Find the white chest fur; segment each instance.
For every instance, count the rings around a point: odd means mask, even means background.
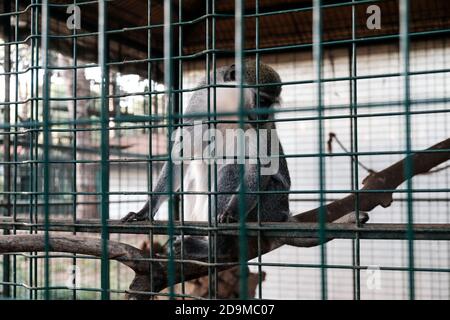
[[[214,195],[208,195],[209,192],[214,191],[214,169],[208,170],[210,165],[204,160],[188,160],[184,165],[182,198],[183,204],[182,210],[185,221],[208,221],[211,212],[211,220],[215,212],[215,206]],[[209,103],[211,107],[215,104],[217,113],[226,115],[216,117],[219,120],[238,120],[239,105],[238,101],[239,93],[239,88],[235,87],[236,83],[232,82],[227,82],[228,87],[217,87],[215,95],[211,94]],[[246,88],[243,92],[244,96],[244,109],[254,105],[253,97],[254,93],[251,89]],[[193,155],[197,159],[203,155],[203,151],[204,144],[201,143],[196,146],[195,142],[191,140],[183,140],[184,141],[192,141],[194,146]],[[205,110],[195,108],[189,111],[207,111],[205,104],[204,106]],[[188,150],[191,146],[183,147],[184,150]],[[194,134],[194,139],[199,139]]]
[[[185,168],[185,173],[183,183],[183,191],[187,192],[183,196],[183,205],[184,221],[202,221],[204,222],[208,221],[209,211],[214,212],[213,207],[214,201],[208,201],[213,198],[208,196],[209,190],[213,190],[214,184],[214,180],[208,181],[208,164],[203,160],[192,160]]]

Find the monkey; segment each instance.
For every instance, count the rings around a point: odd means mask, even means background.
[[[236,65],[219,67],[215,72],[215,85],[228,85],[216,87],[215,101],[212,93],[208,93],[206,76],[198,84],[199,90],[195,91],[183,113],[184,126],[175,130],[172,150],[185,150],[183,141],[186,134],[192,134],[195,130],[196,114],[208,114],[214,104],[217,122],[215,128],[221,133],[231,130],[242,129],[244,133],[254,130],[270,132],[265,139],[269,160],[264,163],[252,163],[246,158],[243,164],[225,162],[217,165],[217,174],[208,174],[208,164],[200,158],[208,144],[203,141],[193,141],[193,159],[180,162],[165,163],[158,178],[152,195],[140,211],[128,213],[121,221],[126,222],[148,220],[155,215],[162,203],[168,199],[170,171],[172,172],[172,191],[179,191],[181,187],[181,175],[183,171],[183,192],[189,192],[183,196],[185,221],[208,221],[208,217],[219,223],[239,221],[242,210],[244,219],[249,222],[284,222],[289,221],[291,214],[289,207],[289,193],[291,181],[287,163],[281,143],[276,133],[273,107],[280,102],[281,86],[281,77],[270,65],[260,62],[258,68],[255,60],[246,60],[244,66],[242,97],[244,110],[240,110],[237,101],[239,90],[236,83]],[[208,253],[208,242],[206,237],[185,237],[181,241],[179,237],[174,244],[175,254],[179,254],[182,246],[184,253],[191,257],[205,258]],[[220,236],[217,240],[218,255],[227,255],[228,250],[233,247],[230,243],[233,239],[228,236]],[[246,157],[260,145],[253,134],[248,140],[243,151]],[[269,169],[276,162],[276,170],[268,174],[261,174],[261,170]],[[215,201],[208,202],[208,194],[213,191]],[[208,124],[200,123],[201,131],[207,130]],[[209,75],[210,82],[214,82],[214,71]],[[208,186],[217,186],[217,190],[209,190]],[[242,177],[240,170],[242,164],[245,170]],[[239,121],[239,111],[244,123]],[[291,241],[290,245],[295,245],[295,241]],[[257,84],[259,89],[252,87]],[[207,120],[206,116],[201,120]],[[271,153],[275,148],[275,154]]]
[[[261,84],[260,89],[243,87],[243,107],[245,111],[243,130],[245,132],[251,129],[271,131],[267,144],[278,146],[277,163],[277,171],[270,175],[263,175],[259,172],[272,163],[258,164],[245,161],[243,178],[239,173],[239,163],[228,163],[217,165],[217,181],[210,181],[211,186],[217,184],[216,199],[208,206],[208,194],[195,194],[195,192],[208,192],[208,164],[201,160],[185,161],[181,163],[165,163],[158,178],[152,194],[141,210],[127,214],[122,220],[123,222],[147,220],[154,216],[164,201],[168,199],[170,171],[172,171],[172,187],[175,192],[181,189],[181,172],[183,167],[183,192],[192,191],[194,194],[187,194],[183,196],[185,221],[208,221],[208,207],[212,207],[213,216],[219,223],[239,221],[240,191],[243,186],[245,190],[243,202],[244,206],[244,215],[247,221],[280,222],[287,221],[290,213],[288,195],[291,183],[288,169],[282,146],[278,139],[271,109],[280,100],[281,86],[281,77],[270,65],[259,62],[259,77],[256,81],[256,61],[246,60],[244,66],[243,81],[245,85]],[[210,110],[215,103],[216,114],[228,113],[231,115],[217,116],[216,129],[220,132],[239,128],[238,114],[240,110],[237,102],[238,90],[236,83],[236,65],[217,68],[215,76],[215,84],[228,85],[227,87],[217,87],[215,96],[210,92]],[[203,88],[194,92],[183,114],[185,133],[192,133],[194,128],[186,126],[195,122],[195,114],[208,112],[208,89]],[[172,148],[180,148],[182,132],[179,127],[174,133],[175,139]],[[254,135],[246,146],[246,156],[249,149],[256,149],[256,139]],[[196,157],[203,152],[206,143],[202,142],[193,152]],[[206,77],[198,83],[198,87],[203,87],[207,84]],[[260,191],[272,191],[273,193],[256,194]],[[210,73],[211,83],[215,74]],[[199,242],[194,247],[199,251]],[[200,246],[204,249],[207,241]],[[202,124],[204,130],[207,124]]]

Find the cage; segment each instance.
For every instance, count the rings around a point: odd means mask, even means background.
[[[235,299],[450,299],[450,257],[449,172],[446,162],[450,157],[449,125],[450,51],[450,2],[442,0],[278,0],[217,1],[213,0],[141,1],[105,0],[4,0],[0,14],[0,111],[2,120],[0,134],[0,209],[1,297],[16,299]],[[173,159],[174,133],[192,125],[192,117],[213,129],[224,123],[217,98],[227,87],[238,108],[231,113],[236,128],[274,126],[284,151],[269,156],[287,162],[291,187],[278,191],[262,186],[261,159],[253,166],[244,161],[233,167],[239,178],[235,191],[220,193],[217,163],[205,162],[206,174],[196,174],[192,181],[204,181],[208,187],[202,191],[173,181],[186,178],[184,171],[177,171]],[[164,195],[167,199],[147,221],[121,222],[126,213],[139,210],[146,201]],[[234,219],[222,223],[217,217],[221,195],[239,199]],[[192,199],[203,204],[208,216],[202,221],[189,221],[187,203]],[[286,195],[292,218],[281,222],[277,210],[281,210],[279,194]],[[203,238],[202,255],[186,253],[187,241]],[[231,85],[218,80],[220,68],[233,68],[234,80]],[[206,95],[200,113],[186,116],[201,91]],[[279,87],[282,95],[267,108],[263,108],[263,99]],[[282,80],[261,77],[265,65],[271,66]],[[163,171],[168,170],[166,189],[154,191]],[[252,187],[245,178],[250,170],[256,170],[257,185]],[[254,205],[255,219],[246,221],[248,201]],[[273,208],[273,219],[260,217],[266,206]],[[253,109],[247,110],[246,93],[254,94]],[[349,214],[354,215],[354,221],[335,221]],[[219,255],[226,237],[227,257]],[[182,157],[182,169],[194,158]],[[253,70],[253,82],[247,76]]]

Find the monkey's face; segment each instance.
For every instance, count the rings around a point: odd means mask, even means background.
[[[267,120],[273,112],[271,107],[278,103],[278,97],[274,97],[269,95],[265,92],[261,90],[253,90],[254,96],[253,100],[254,102],[254,107],[250,110],[249,115],[250,120]]]
[[[281,81],[280,77],[276,71],[268,65],[261,62],[259,64],[259,70],[256,70],[256,65],[255,61],[246,61],[245,68],[244,83],[251,85],[257,85],[256,87],[251,89],[253,93],[253,103],[252,107],[248,108],[249,114],[249,118],[252,120],[264,120],[268,119],[272,112],[270,108],[275,104],[279,102],[279,98],[281,91]],[[236,82],[236,69],[234,63],[232,65],[223,69],[223,78],[224,82]],[[259,74],[258,79],[256,82],[257,73]]]

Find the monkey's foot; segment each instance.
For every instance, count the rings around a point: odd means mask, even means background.
[[[358,218],[356,212],[352,212],[340,218],[333,222],[334,223],[356,223],[357,219],[359,219],[359,222],[362,224],[366,223],[369,219],[369,215],[368,213],[363,211],[359,211],[359,213]]]
[[[181,258],[181,257],[193,259],[206,259],[208,256],[208,240],[202,237],[198,237],[184,236],[184,238],[178,236],[173,243],[173,255],[177,258]]]
[[[126,216],[121,219],[121,222],[125,222],[140,221],[144,221],[148,219],[147,213],[143,212],[129,212]]]

